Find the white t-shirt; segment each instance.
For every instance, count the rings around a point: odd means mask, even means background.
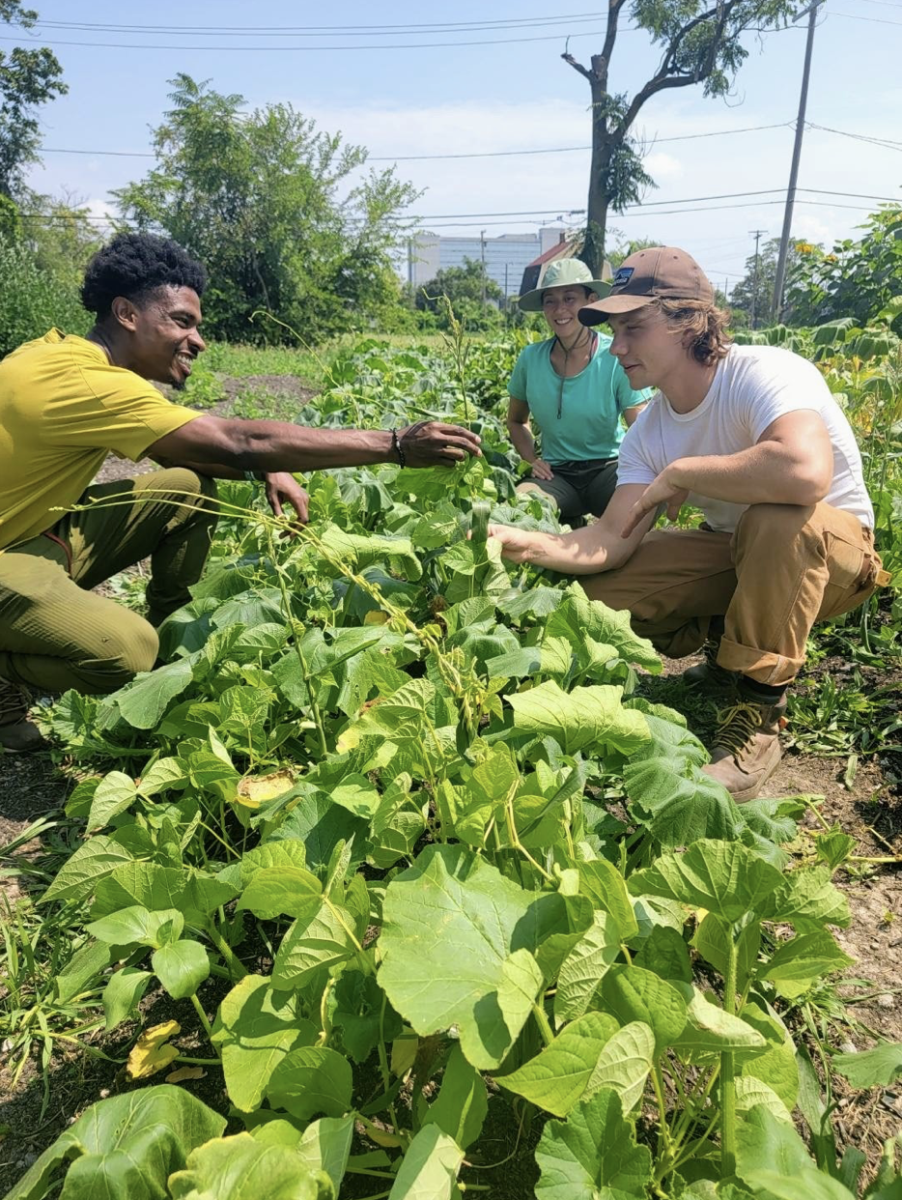
[[[874,512],[864,484],[861,456],[852,429],[817,368],[798,355],[777,347],[733,345],[719,364],[710,388],[702,403],[689,413],[675,413],[665,395],[659,391],[627,432],[620,449],[617,484],[650,484],[669,463],[681,458],[711,455],[730,455],[754,446],[767,428],[780,416],[797,410],[814,410],[822,417],[832,443],[834,462],[833,480],[824,502],[855,515],[868,529],[874,526]],[[747,507],[690,493],[687,502],[703,510],[707,522],[714,530],[732,532]]]

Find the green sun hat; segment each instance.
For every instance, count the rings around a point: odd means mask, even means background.
[[[546,270],[540,286],[526,293],[519,298],[518,305],[521,311],[530,312],[542,312],[543,302],[543,293],[550,288],[577,285],[585,287],[597,294],[600,299],[606,297],[610,290],[610,285],[604,281],[593,279],[590,270],[581,260],[574,258],[565,258],[551,263]]]

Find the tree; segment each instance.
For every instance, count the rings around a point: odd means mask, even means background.
[[[730,299],[730,306],[734,314],[745,313],[749,327],[754,328],[769,323],[770,309],[770,299],[773,295],[780,242],[778,237],[763,243],[757,256],[753,254],[746,259],[745,267],[746,273],[742,280],[733,287]],[[790,244],[787,270],[791,279],[797,260],[795,245]],[[789,306],[783,312],[789,316]]]
[[[340,136],[321,132],[289,104],[277,104],[243,114],[243,96],[221,94],[181,73],[173,80],[172,109],[153,137],[158,163],[145,178],[114,193],[123,214],[140,229],[171,235],[206,265],[211,279],[204,301],[206,327],[215,337],[243,341],[282,340],[288,335],[276,322],[252,319],[256,310],[265,310],[312,342],[345,329],[366,328],[400,300],[400,285],[389,255],[406,229],[401,213],[418,195],[409,184],[398,181],[393,170],[372,172],[348,187],[349,176],[365,164],[366,150],[342,144]]]
[[[837,242],[829,252],[809,243],[801,242],[795,245],[795,262],[788,278],[787,296],[795,324],[816,325],[843,318],[851,318],[862,327],[877,317],[893,303],[902,304],[902,205],[888,204],[869,217],[862,227],[864,234],[859,240],[847,239]],[[891,317],[893,331],[902,336],[902,311]]]
[[[62,68],[53,53],[46,47],[31,49],[15,47],[8,53],[0,49],[0,195],[13,198],[22,186],[24,167],[38,160],[39,126],[34,113],[35,107],[69,91],[62,81]],[[0,0],[0,22],[31,28],[37,19],[37,12],[22,8],[20,0]]]
[[[607,25],[601,53],[591,56],[589,69],[567,52],[561,57],[588,81],[591,91],[592,147],[585,241],[581,257],[595,274],[604,260],[606,230],[609,211],[619,212],[640,200],[643,189],[655,184],[642,165],[639,144],[630,131],[641,109],[654,95],[672,89],[703,84],[705,96],[725,96],[748,51],[740,43],[744,32],[779,27],[802,7],[798,0],[630,0],[629,13],[633,26],[644,29],[664,51],[657,71],[631,96],[609,91],[609,71],[621,20],[628,0],[607,0]]]
[[[504,290],[489,276],[485,274],[483,264],[479,261],[464,257],[463,265],[439,269],[434,279],[423,285],[416,293],[415,303],[418,310],[434,314],[436,328],[449,329],[447,306],[442,298],[450,302],[456,317],[468,330],[484,330],[500,324],[499,310],[496,305],[504,300]],[[490,305],[483,305],[483,288],[486,300],[494,303]]]

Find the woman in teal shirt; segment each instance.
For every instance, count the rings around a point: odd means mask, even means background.
[[[508,387],[510,401],[507,422],[514,448],[532,465],[531,480],[521,485],[521,490],[538,489],[554,497],[563,523],[582,526],[585,514],[602,515],[615,489],[618,452],[625,430],[620,417],[630,426],[653,393],[649,390],[634,391],[618,361],[606,351],[612,340],[579,323],[577,310],[608,292],[608,285],[593,279],[587,267],[577,259],[565,259],[548,266],[542,288],[526,293],[518,302],[522,311],[542,311],[553,337],[527,346],[518,357]],[[541,456],[537,453],[530,422],[534,420],[541,438]]]

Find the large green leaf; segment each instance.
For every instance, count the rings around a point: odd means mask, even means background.
[[[268,978],[249,974],[237,984],[223,1000],[213,1026],[212,1041],[220,1046],[226,1086],[231,1101],[240,1110],[250,1112],[260,1107],[268,1081],[277,1065],[291,1050],[314,1044],[316,1029],[311,1022],[298,1015],[296,994],[273,990]]]
[[[590,600],[579,583],[573,581],[564,592],[563,600],[549,618],[546,628],[548,636],[567,636],[576,647],[586,638],[591,638],[594,642],[612,646],[624,661],[640,666],[652,674],[660,674],[662,667],[660,658],[651,643],[634,632],[628,610],[613,610],[598,600]]]
[[[571,693],[564,692],[555,681],[547,681],[529,691],[507,697],[514,710],[514,724],[516,728],[540,737],[553,737],[567,754],[573,754],[590,745],[598,752],[603,746],[629,755],[651,740],[646,719],[642,713],[623,708],[621,701],[622,688],[604,685],[576,688]]]
[[[828,924],[847,928],[851,919],[847,896],[832,883],[830,868],[824,864],[812,867],[794,870],[786,876],[781,886],[770,896],[762,907],[761,916],[765,919],[794,925],[798,932],[813,932]]]
[[[152,976],[150,972],[133,967],[125,966],[112,974],[104,990],[102,999],[105,1016],[105,1026],[108,1031],[113,1029],[126,1019],[133,1018],[137,1013],[138,1004]]]
[[[747,1113],[739,1122],[737,1130],[736,1173],[743,1181],[754,1170],[772,1170],[788,1177],[796,1176],[814,1165],[805,1144],[792,1125],[778,1118],[764,1106],[758,1106]]]
[[[151,730],[158,724],[172,699],[184,692],[193,680],[192,663],[187,659],[179,659],[150,672],[138,675],[136,679],[109,697],[109,701],[115,703],[123,719],[132,727],[143,730]]]
[[[630,801],[630,813],[645,825],[658,843],[667,850],[689,845],[700,838],[736,840],[742,832],[742,821],[738,808],[724,787],[694,764],[668,754],[630,762],[624,772],[624,782]]]
[[[435,689],[428,679],[421,678],[410,681],[390,696],[376,701],[343,731],[338,740],[337,746],[340,751],[351,750],[358,746],[364,737],[375,736],[391,739],[396,742],[417,741],[424,737],[428,718],[428,708],[435,695]]]
[[[765,1052],[741,1064],[741,1076],[748,1078],[755,1078],[767,1084],[776,1094],[790,1113],[795,1107],[799,1092],[799,1069],[794,1043],[787,1029],[775,1014],[766,1012],[757,1003],[749,1002],[742,1009],[742,1019],[758,1031],[766,1040],[768,1047]]]
[[[181,909],[183,896],[188,880],[188,872],[184,868],[163,866],[153,862],[129,862],[119,866],[111,873],[100,879],[96,886],[94,903],[90,915],[95,919],[117,912],[126,907],[138,905],[153,911]]]
[[[812,933],[800,934],[779,946],[760,971],[759,977],[770,981],[781,995],[792,1000],[808,991],[827,975],[842,969],[852,963],[853,959],[842,951],[831,934],[825,930]]]
[[[296,1151],[311,1172],[323,1171],[331,1180],[337,1197],[346,1170],[354,1134],[354,1113],[342,1118],[322,1118],[311,1123],[304,1132],[296,1146]]]
[[[812,1164],[805,1170],[799,1172],[798,1177],[786,1178],[774,1170],[764,1169],[748,1172],[745,1180],[754,1190],[754,1195],[762,1200],[855,1200],[854,1194],[840,1182],[818,1170]]]
[[[464,1150],[479,1137],[488,1109],[488,1102],[485,1083],[480,1073],[467,1062],[459,1046],[455,1044],[444,1071],[437,1100],[431,1104],[423,1122],[424,1126],[434,1123]]]
[[[595,908],[604,910],[610,914],[619,933],[619,940],[629,943],[639,932],[633,905],[623,875],[612,863],[603,858],[578,863],[580,891],[591,900]]]
[[[606,912],[594,912],[592,925],[566,956],[560,968],[554,1002],[554,1014],[558,1024],[580,1017],[587,1011],[604,974],[620,953],[620,936],[616,921]]]
[[[68,1160],[75,1159],[68,1171],[64,1195],[73,1200],[95,1200],[100,1195],[106,1200],[162,1200],[166,1195],[166,1181],[171,1173],[183,1167],[191,1150],[222,1133],[227,1121],[180,1087],[165,1084],[113,1097],[94,1104],[43,1153],[4,1200],[39,1200],[47,1194],[49,1184]]]
[[[878,1042],[877,1046],[868,1051],[836,1054],[831,1059],[832,1067],[858,1088],[870,1088],[878,1085],[888,1086],[894,1083],[902,1074],[902,1043]]]
[[[109,824],[112,818],[127,810],[136,798],[137,788],[133,779],[119,770],[108,773],[99,783],[93,795],[87,826],[88,830],[94,830]]]
[[[581,1098],[592,1075],[603,1048],[618,1031],[618,1022],[610,1014],[594,1012],[573,1020],[539,1055],[511,1074],[501,1077],[498,1081],[502,1086],[559,1117],[565,1117]]]
[[[604,1088],[613,1088],[619,1095],[624,1111],[629,1111],[639,1102],[655,1056],[655,1038],[653,1030],[646,1023],[632,1022],[617,1031],[604,1046],[596,1062],[586,1088],[587,1097]]]
[[[535,951],[533,923],[517,937],[517,925],[526,918],[533,896],[461,846],[432,846],[422,853],[413,867],[394,878],[386,890],[383,910],[384,922],[379,944],[383,959],[378,978],[396,1010],[423,1036],[458,1025],[462,1048],[469,1061],[480,1070],[499,1066],[526,1020],[542,982],[541,973],[532,973],[527,962],[512,958],[515,951]]]
[[[198,988],[210,975],[210,964],[204,947],[193,939],[182,939],[162,947],[152,955],[152,966],[154,971],[165,989],[173,999],[184,999],[196,994]]]
[[[652,1173],[651,1153],[647,1147],[637,1145],[633,1124],[624,1118],[620,1098],[614,1090],[604,1089],[579,1105],[565,1122],[548,1121],[536,1151],[536,1158],[542,1174],[535,1188],[538,1200],[603,1200],[612,1188],[616,1195],[645,1200]]]
[[[301,1156],[286,1146],[261,1144],[247,1132],[214,1140],[199,1148],[190,1155],[185,1169],[170,1176],[169,1187],[173,1200],[257,1200],[263,1195],[269,1200],[325,1200],[331,1189],[326,1193]]]
[[[687,1020],[682,1034],[672,1044],[680,1056],[689,1060],[707,1061],[725,1051],[740,1051],[751,1056],[765,1053],[768,1044],[764,1036],[755,1028],[738,1017],[727,1013],[722,1008],[708,1000],[697,988],[675,984],[687,1000]]]
[[[296,917],[317,911],[321,902],[322,886],[315,875],[303,868],[288,866],[274,866],[260,869],[254,875],[243,892],[237,908],[248,910],[261,919],[272,920],[282,915]]]
[[[66,901],[80,901],[91,895],[99,882],[119,867],[132,861],[132,855],[108,836],[97,835],[85,843],[64,864],[41,898],[41,903],[53,900]]]
[[[660,1055],[666,1047],[674,1042],[682,1032],[687,1020],[687,1004],[678,990],[652,972],[637,966],[614,965],[605,975],[600,987],[604,1008],[615,1015],[621,1025],[626,1025],[633,1021],[643,1022],[651,1028],[655,1036],[655,1056]]]
[[[456,1178],[464,1157],[462,1149],[434,1123],[420,1130],[411,1143],[404,1157],[389,1195],[389,1200],[452,1200],[457,1193]]]
[[[736,921],[745,914],[756,910],[782,882],[783,875],[741,843],[709,840],[695,841],[683,854],[667,854],[658,859],[654,866],[634,873],[629,880],[630,891],[635,895],[656,895],[715,913],[729,921]]]
[[[355,948],[349,932],[353,927],[353,916],[340,906],[321,901],[316,908],[309,909],[296,918],[285,934],[277,952],[272,971],[272,986],[279,989],[304,988],[320,969],[332,966],[354,955]]]
[[[351,1065],[343,1056],[328,1047],[308,1046],[291,1050],[277,1064],[264,1087],[265,1094],[274,1108],[283,1108],[299,1120],[305,1121],[319,1114],[334,1117],[342,1116],[350,1108],[353,1084]]]

